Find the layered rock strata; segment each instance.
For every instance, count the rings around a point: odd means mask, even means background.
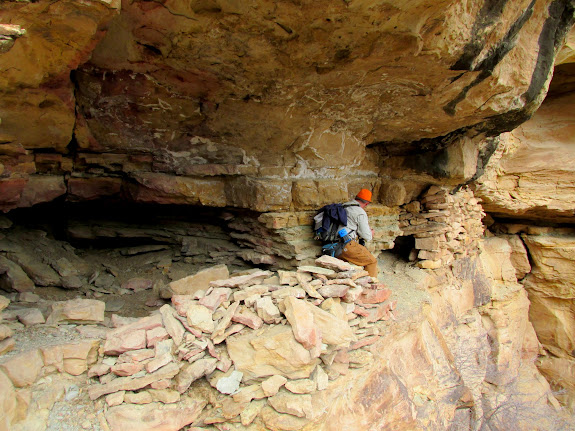
[[[2,2],[3,19],[10,23],[1,27],[0,78],[2,131],[1,209],[6,211],[56,199],[85,200],[108,197],[151,203],[241,207],[262,211],[304,210],[346,198],[361,187],[386,190],[390,184],[409,191],[408,174],[422,187],[453,176],[471,178],[487,156],[481,139],[510,130],[529,117],[543,100],[551,75],[553,62],[573,21],[571,0],[473,2],[463,5],[456,1],[394,5],[377,2],[279,4],[264,0],[244,5],[226,1],[191,4],[179,0],[166,3],[101,1],[48,3]],[[409,194],[397,206],[416,197]]]
[[[359,188],[370,187],[383,207],[373,205],[370,214],[377,231],[371,251],[382,256],[403,233],[412,236],[421,267],[436,268],[426,283],[432,306],[413,316],[407,330],[393,327],[367,350],[376,360],[337,378],[330,390],[291,395],[309,389],[312,382],[274,379],[253,389],[239,401],[229,401],[229,386],[239,381],[236,373],[214,388],[198,378],[199,400],[191,396],[176,408],[155,408],[176,398],[173,391],[129,389],[125,399],[115,392],[109,404],[125,401],[112,415],[120,429],[152,409],[148,422],[155,425],[171,417],[174,429],[196,420],[221,426],[253,420],[272,429],[296,428],[311,418],[327,429],[338,427],[468,428],[485,426],[503,429],[560,429],[556,400],[532,363],[537,351],[543,354],[538,364],[566,405],[573,405],[572,286],[559,277],[558,267],[569,273],[570,233],[535,235],[536,227],[521,228],[534,268],[524,281],[532,306],[530,314],[545,350],[541,350],[527,318],[528,297],[517,281],[530,271],[525,249],[517,236],[486,240],[484,254],[479,243],[481,210],[470,193],[446,193],[478,178],[490,159],[502,166],[475,185],[485,210],[497,218],[518,217],[537,222],[572,223],[569,144],[570,66],[555,70],[558,87],[531,124],[498,138],[530,117],[545,97],[554,62],[572,62],[572,39],[558,52],[573,21],[573,0],[410,3],[401,5],[367,1],[295,3],[214,1],[122,2],[110,1],[45,1],[3,1],[0,39],[0,209],[6,211],[56,200],[81,201],[100,200],[222,208],[248,208],[262,214],[227,219],[227,233],[219,225],[198,234],[180,230],[132,232],[130,238],[149,234],[179,248],[176,254],[154,262],[155,268],[167,272],[175,261],[219,263],[236,255],[252,263],[281,267],[313,259],[319,247],[308,237],[309,212],[327,203],[348,200]],[[32,351],[23,376],[14,364],[2,375],[4,424],[41,420],[51,397],[39,400],[30,388],[39,377],[69,364],[66,373],[83,373],[95,358],[93,341],[49,355],[55,363]],[[99,296],[117,290],[111,268],[96,277],[58,259],[23,261],[22,251],[2,240],[1,287],[24,296],[42,283],[75,289],[87,282]],[[166,381],[183,372],[176,363],[189,362],[178,386],[181,390],[192,375],[209,373],[215,358],[206,346],[209,356],[201,366],[180,358],[142,376],[141,385],[162,368]],[[213,335],[225,337],[233,302],[214,316],[197,306],[191,320]],[[76,226],[77,239],[112,238],[125,229],[107,226]],[[139,338],[130,343],[165,346],[161,327],[135,330]],[[295,343],[309,354],[317,347],[317,335],[303,327]],[[431,184],[448,187],[426,197],[422,207],[416,203]],[[117,373],[129,373],[137,360],[118,363]],[[160,346],[154,353],[155,366],[169,359]],[[338,421],[320,422],[325,405]],[[216,251],[204,245],[210,240],[220,240]],[[541,123],[552,123],[552,132],[542,131]],[[257,337],[244,342],[247,347],[259,344]],[[37,406],[38,418],[25,418]],[[199,349],[190,343],[186,355]],[[265,299],[261,306],[276,312]],[[206,406],[213,416],[201,416]],[[57,320],[70,318],[63,310]],[[504,157],[515,151],[516,160]]]
[[[532,119],[512,132],[502,135],[501,142],[488,167],[485,175],[477,181],[476,194],[481,197],[485,211],[498,218],[514,218],[534,220],[539,222],[572,223],[574,219],[574,208],[575,196],[573,188],[574,156],[574,126],[570,108],[575,101],[575,93],[569,92],[548,98]]]
[[[562,404],[573,409],[575,397],[575,384],[572,371],[575,364],[573,345],[573,330],[575,323],[573,316],[573,305],[575,301],[575,295],[570,275],[574,269],[572,254],[575,232],[569,228],[555,228],[531,226],[524,224],[508,224],[497,228],[502,232],[506,232],[506,237],[512,239],[515,245],[513,248],[517,257],[523,261],[523,268],[518,275],[521,279],[530,299],[529,316],[543,348],[537,361],[540,371],[549,381]]]
[[[484,208],[491,218],[491,230],[498,235],[513,239],[516,255],[524,254],[530,256],[519,276],[529,295],[530,304],[530,318],[544,349],[538,361],[540,370],[549,380],[562,403],[572,408],[574,400],[573,369],[575,362],[571,336],[573,329],[572,313],[575,296],[569,275],[572,271],[571,252],[573,245],[573,231],[570,227],[574,221],[575,197],[573,193],[573,122],[569,107],[573,101],[573,67],[568,45],[558,61],[565,63],[556,66],[556,74],[547,99],[531,119],[510,133],[502,135],[499,145],[486,169],[485,174],[475,182],[473,187],[477,196],[482,199]]]

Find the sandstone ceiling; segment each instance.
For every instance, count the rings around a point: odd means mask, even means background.
[[[381,202],[390,205],[406,203],[426,185],[439,182],[459,184],[473,178],[493,149],[493,138],[529,119],[545,98],[555,60],[573,22],[574,3],[570,0],[400,1],[273,1],[259,0],[55,1],[3,1],[0,30],[0,151],[3,167],[0,194],[3,211],[65,196],[68,200],[88,200],[106,196],[145,202],[244,207],[263,211],[313,208],[322,203],[347,198],[358,186],[375,188]],[[569,63],[573,56],[569,43],[560,55],[560,61]]]

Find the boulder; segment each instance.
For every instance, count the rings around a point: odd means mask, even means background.
[[[190,424],[196,420],[202,411],[207,402],[188,402],[184,406],[166,405],[161,403],[155,402],[144,405],[131,405],[123,404],[109,408],[105,416],[111,431],[123,431],[131,429],[136,429],[140,431],[177,431]]]
[[[0,256],[0,289],[9,292],[32,292],[35,288],[35,284],[22,269],[19,265],[3,256]]]
[[[104,320],[105,302],[91,299],[75,299],[71,300],[54,302],[51,306],[51,311],[45,323],[54,324],[59,322],[82,323],[102,323]]]
[[[15,387],[20,388],[32,385],[39,378],[42,368],[44,365],[41,353],[38,349],[36,349],[23,353],[21,353],[0,364],[0,370],[4,372],[10,379]]]
[[[290,327],[279,325],[252,332],[232,337],[226,340],[229,354],[237,370],[244,374],[243,382],[249,382],[256,378],[279,375],[292,379],[308,378],[320,359],[311,357],[311,353],[296,340]]]

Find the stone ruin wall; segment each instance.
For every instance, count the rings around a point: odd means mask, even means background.
[[[418,260],[417,265],[422,268],[435,269],[451,265],[456,259],[476,255],[479,249],[479,243],[484,231],[484,226],[482,220],[485,215],[479,201],[474,196],[472,190],[464,189],[451,193],[447,188],[433,187],[422,195],[421,201],[414,201],[404,206],[404,210],[400,215],[400,227],[404,236],[413,235],[415,239],[414,248],[414,254],[410,260]]]

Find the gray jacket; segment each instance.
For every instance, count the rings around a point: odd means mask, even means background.
[[[344,204],[348,219],[347,222],[347,228],[352,238],[362,238],[367,241],[372,240],[371,228],[370,228],[367,214],[364,209],[360,207],[357,201],[353,200]]]

